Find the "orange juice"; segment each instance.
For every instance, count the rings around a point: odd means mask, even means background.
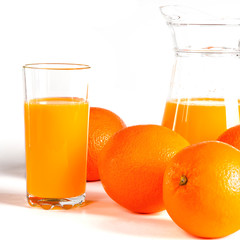
[[[163,118],[162,125],[171,129],[177,132],[187,139],[191,143],[196,143],[201,141],[210,140],[216,140],[220,134],[224,132],[227,128],[227,110],[226,105],[224,99],[215,99],[200,98],[196,99],[183,99],[168,101],[166,104],[165,110]],[[235,120],[237,115],[237,119],[234,125],[239,124],[239,117],[240,107],[239,100],[236,104],[235,115]]]
[[[86,167],[88,124],[89,105],[85,100],[78,98],[43,98],[41,99],[35,99],[25,102],[25,132],[27,183],[27,188],[28,194],[43,198],[68,198],[80,196],[85,193],[86,177]]]

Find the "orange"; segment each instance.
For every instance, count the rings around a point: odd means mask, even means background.
[[[162,183],[164,171],[167,164],[176,153],[189,144],[183,137],[169,129],[158,125],[139,125],[126,128],[118,132],[109,140],[103,149],[98,164],[100,177],[104,188],[108,195],[115,201],[122,206],[134,212],[143,213],[151,213],[160,211],[164,209],[162,194]]]
[[[229,144],[240,150],[240,125],[236,125],[238,126],[235,126],[231,128],[230,128],[223,133],[223,134],[218,137],[218,141],[224,142]]]
[[[111,136],[121,129],[126,127],[126,126],[122,119],[114,113],[106,109],[95,107],[90,107],[89,128],[89,132],[88,151],[87,174],[87,181],[94,181],[99,180],[99,176],[97,162],[98,162],[99,154],[102,149],[105,145]]]
[[[240,206],[239,202],[240,198],[240,151],[233,147],[227,144],[215,141],[210,141],[192,145],[184,149],[175,155],[167,167],[164,175],[163,186],[163,197],[165,206],[168,213],[175,223],[190,234],[200,237],[207,238],[216,238],[226,236],[236,231],[240,228]]]

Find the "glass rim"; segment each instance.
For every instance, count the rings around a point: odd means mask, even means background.
[[[25,69],[29,69],[48,70],[79,70],[88,69],[92,68],[90,66],[85,64],[71,63],[29,63],[31,64],[26,64],[22,67]]]

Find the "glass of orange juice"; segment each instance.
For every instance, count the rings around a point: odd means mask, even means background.
[[[240,72],[239,63],[240,47],[239,43],[240,25],[240,18],[229,18],[219,13],[215,6],[204,5],[196,7],[177,5],[161,6],[161,12],[171,30],[174,44],[175,62],[173,69],[169,95],[166,104],[162,122],[162,125],[167,127],[177,132],[187,139],[192,144],[208,140],[216,140],[226,129],[231,127],[240,123],[240,101],[239,86]]]
[[[25,87],[25,101],[24,105],[25,123],[25,141],[26,163],[27,196],[28,202],[31,206],[40,206],[45,209],[60,208],[68,209],[74,206],[81,205],[85,200],[86,175],[89,111],[88,94],[89,66],[80,64],[65,64],[52,63],[42,64],[27,64],[23,68]]]

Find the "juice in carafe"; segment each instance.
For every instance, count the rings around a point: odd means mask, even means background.
[[[227,122],[229,117],[234,117],[236,121],[236,116],[229,116],[228,112],[228,108],[223,98],[193,98],[191,99],[179,99],[167,101],[163,118],[162,125],[171,129],[177,132],[188,140],[191,144],[196,143],[202,141],[211,140],[215,140],[228,128]],[[239,121],[240,104],[238,100],[237,105],[237,109],[235,113],[237,112],[238,123]],[[233,108],[232,104],[229,108]]]

